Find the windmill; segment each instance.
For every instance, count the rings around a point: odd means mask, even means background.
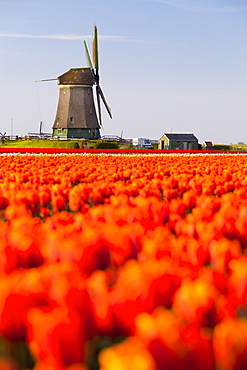
[[[6,131],[3,135],[0,131],[0,139],[3,146],[5,141],[7,139],[6,136]]]
[[[74,138],[96,138],[94,139],[100,138],[100,129],[102,126],[101,101],[102,100],[109,115],[112,119],[111,110],[107,103],[99,83],[100,78],[99,75],[98,38],[98,31],[95,25],[93,29],[92,52],[92,58],[86,41],[84,39],[84,43],[88,67],[84,68],[73,68],[63,74],[57,78],[60,86],[59,97],[56,115],[53,127],[53,137]],[[93,87],[95,84],[96,88],[97,112],[96,111],[94,101]]]

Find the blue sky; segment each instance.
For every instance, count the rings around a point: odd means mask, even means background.
[[[247,2],[241,0],[60,0],[0,0],[0,130],[11,134],[11,121],[14,134],[23,135],[29,132],[37,132],[41,119],[47,132],[51,132],[57,104],[59,87],[56,82],[36,83],[40,79],[55,78],[71,68],[87,66],[83,46],[83,39],[86,38],[90,46],[93,23],[98,26],[101,85],[107,100],[112,109],[113,119],[109,118],[106,111],[103,112],[103,126],[102,135],[122,135],[126,138],[137,137],[148,137],[156,140],[165,132],[183,132],[194,133],[200,141],[211,140],[215,143],[236,143],[240,141],[247,142]]]

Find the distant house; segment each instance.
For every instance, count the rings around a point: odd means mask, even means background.
[[[151,143],[150,139],[144,138],[133,138],[132,141],[133,146],[135,146],[149,149],[153,148],[151,144]]]
[[[198,150],[198,140],[195,136],[194,134],[189,134],[181,133],[183,134],[175,133],[164,133],[160,139],[159,138],[159,143],[158,145],[159,149],[164,150],[164,149],[171,150]]]
[[[206,150],[214,149],[212,148],[214,147],[212,141],[204,141],[203,146],[207,147],[206,148]]]

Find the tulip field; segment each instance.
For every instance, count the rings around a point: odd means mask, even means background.
[[[170,154],[130,155],[59,154],[37,155],[36,154],[0,154],[0,370],[243,370],[247,368],[247,154]]]

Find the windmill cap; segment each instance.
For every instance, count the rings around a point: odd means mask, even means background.
[[[93,74],[90,68],[73,68],[58,77],[58,84],[63,85],[89,85],[91,86],[95,84],[95,79]]]

